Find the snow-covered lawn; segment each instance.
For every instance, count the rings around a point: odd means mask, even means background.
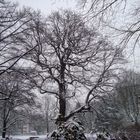
[[[33,140],[48,140],[46,135],[16,135],[14,136],[10,136],[10,140],[29,140],[29,138],[33,137],[37,137],[37,138]],[[96,140],[96,134],[86,134],[87,140]],[[1,139],[2,139],[1,135],[0,138]]]
[[[88,140],[96,140],[97,137],[96,134],[85,134],[85,135],[87,139]]]
[[[14,136],[10,136],[10,140],[29,140],[29,138],[34,137],[36,137],[37,140],[46,140],[47,136],[45,135],[16,135]],[[1,139],[1,135],[0,137]]]

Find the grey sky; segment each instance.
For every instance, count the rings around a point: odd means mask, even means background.
[[[76,0],[14,0],[12,1],[18,2],[20,7],[24,6],[28,6],[31,7],[36,10],[41,10],[41,12],[45,15],[47,15],[51,13],[51,12],[56,10],[68,8],[69,9],[76,9]]]
[[[77,0],[13,0],[11,1],[18,2],[20,7],[26,6],[27,8],[27,6],[32,8],[36,10],[40,10],[43,14],[47,16],[48,15],[53,11],[55,11],[61,9],[68,9],[77,10],[79,9],[80,11],[80,8],[76,6]],[[139,67],[140,59],[140,51],[139,46],[136,50],[135,48],[135,53],[134,55],[136,56],[130,56],[132,57],[128,58],[131,63],[128,64],[128,67],[140,71],[140,65]],[[131,9],[130,7],[136,7],[136,5],[139,0],[129,0],[129,3],[127,3],[127,6]],[[124,19],[120,22],[124,22],[125,21]]]

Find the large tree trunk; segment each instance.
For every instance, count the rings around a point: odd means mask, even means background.
[[[66,114],[66,102],[64,97],[60,97],[59,102],[59,114],[60,114],[62,118],[64,118]]]
[[[4,129],[3,128],[2,134],[2,138],[5,138],[6,134],[6,130]]]
[[[56,121],[57,124],[60,125],[61,125],[61,123],[65,121],[66,109],[66,101],[65,96],[66,92],[65,94],[66,90],[65,92],[65,87],[64,83],[61,83],[59,86],[59,115]]]
[[[66,87],[65,82],[65,68],[66,66],[64,62],[63,63],[63,59],[62,58],[61,65],[60,79],[59,88],[59,115],[57,119],[57,120],[56,124],[57,122],[59,126],[59,123],[61,126],[61,123],[65,121],[66,109],[66,96],[65,98],[66,94],[66,92],[65,85]]]

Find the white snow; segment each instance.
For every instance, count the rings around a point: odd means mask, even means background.
[[[47,140],[47,135],[16,135],[14,136],[10,136],[10,140],[29,140],[30,137],[39,137],[33,140]],[[96,134],[85,134],[87,138],[87,140],[96,140],[97,136],[96,138]],[[1,135],[0,137],[0,140],[2,139]]]
[[[88,140],[96,140],[97,137],[96,134],[85,134],[85,135],[87,139]]]
[[[46,140],[47,136],[48,135],[17,135],[13,136],[10,136],[9,139],[12,140],[29,140],[30,137],[38,137],[35,139],[40,140]],[[0,140],[2,138],[0,135]]]

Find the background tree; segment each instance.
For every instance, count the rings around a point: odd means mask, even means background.
[[[86,12],[86,16],[88,16],[88,18],[86,18],[92,22],[91,18],[92,19],[98,21],[98,23],[102,23],[106,22],[111,21],[111,20],[115,14],[121,11],[119,11],[123,6],[124,10],[127,3],[127,0],[77,0],[78,4],[78,6],[79,4],[81,8],[82,6],[85,12]]]
[[[28,119],[30,128],[30,132],[32,129],[32,131],[36,131],[38,135],[39,134],[45,134],[46,132],[46,121],[44,116],[43,113],[39,112],[34,113],[36,112],[30,114]]]
[[[126,118],[132,122],[135,126],[138,126],[139,124],[140,114],[139,110],[140,110],[139,106],[140,104],[140,92],[139,94],[140,88],[140,84],[139,86],[140,78],[139,73],[136,73],[132,71],[127,71],[124,75],[122,79],[123,80],[120,80],[116,87],[116,91],[118,96],[119,102],[119,103],[121,107],[125,113]]]
[[[48,133],[52,131],[56,128],[56,126],[53,119],[56,115],[56,114],[58,111],[58,109],[54,100],[54,97],[52,97],[48,95],[43,95],[42,100],[41,98],[42,105],[42,109],[43,115],[45,119],[45,123],[44,121],[46,128],[46,132]]]
[[[108,29],[111,31],[110,29],[114,29],[112,33],[115,32],[117,33],[117,38],[119,42],[118,41],[118,45],[120,42],[123,47],[125,46],[126,47],[130,45],[128,43],[130,42],[131,43],[131,47],[133,43],[133,48],[134,48],[138,45],[140,36],[140,24],[139,20],[140,10],[140,4],[138,0],[134,1],[134,2],[130,0],[88,0],[78,0],[78,4],[82,6],[85,10],[86,11],[86,15],[91,22],[93,21],[90,19],[98,19],[98,22],[101,23],[105,24],[102,29],[107,27],[104,26],[108,26],[112,28]],[[123,24],[120,24],[120,18],[125,19],[126,23],[125,21]],[[114,23],[114,19],[116,24],[117,25],[111,24],[113,20]],[[133,5],[132,7],[132,3],[136,3]],[[121,38],[120,41],[118,38]]]
[[[31,21],[28,19],[27,21],[27,18],[29,14],[27,9],[19,10],[18,9],[17,4],[15,4],[11,2],[6,0],[2,0],[1,2],[0,0],[0,75],[2,74],[8,70],[16,64],[22,57],[28,53],[29,52],[25,52],[21,47],[17,45],[17,43],[14,38],[14,36],[17,36],[21,34],[26,30],[28,30],[27,26],[24,25]],[[33,49],[29,50],[30,51]]]
[[[123,128],[125,128],[124,127],[123,123],[125,119],[124,119],[125,117],[122,112],[117,97],[116,93],[109,93],[108,95],[104,95],[97,100],[91,103],[92,105],[93,103],[91,110],[83,113],[80,113],[76,114],[76,115],[84,126],[85,126],[86,130],[86,132],[93,132],[91,133],[100,132],[109,132],[113,133]],[[77,106],[79,106],[78,103]]]
[[[139,130],[139,121],[140,117],[139,110],[139,103],[140,105],[139,96],[139,73],[136,73],[132,71],[125,71],[120,78],[113,91],[114,93],[109,94],[109,96],[103,96],[103,98],[101,100],[97,101],[97,104],[95,108],[96,110],[95,114],[96,112],[95,126],[94,124],[95,129],[100,130],[101,130],[105,129],[110,131],[114,131],[122,129],[127,129],[127,127],[131,127],[131,126],[136,130],[134,131]]]
[[[92,131],[94,127],[95,120],[96,116],[96,112],[95,114],[94,110],[90,109],[92,110],[85,112],[80,112],[74,115],[79,119],[79,120],[81,123],[85,128],[86,133],[92,132]],[[83,105],[81,104],[78,102],[77,101],[76,108],[77,109],[79,108]],[[93,104],[93,105],[95,109],[95,104]]]
[[[99,131],[103,132],[104,131],[111,132],[115,132],[123,128],[123,119],[124,117],[120,110],[121,110],[121,108],[119,104],[115,93],[112,93],[108,95],[103,97],[103,98],[98,101],[97,101],[96,105],[97,104],[95,109],[96,109],[95,115],[96,113],[96,115],[94,123],[94,127],[95,131]]]
[[[21,119],[21,118],[25,115],[21,113],[20,114],[21,110],[26,110],[26,108],[29,104],[30,107],[34,105],[35,104],[34,101],[35,96],[32,92],[33,88],[33,85],[29,83],[29,80],[25,79],[25,76],[18,74],[20,73],[14,72],[9,72],[2,75],[1,74],[0,81],[0,92],[1,92],[0,96],[1,100],[0,105],[0,120],[2,128],[2,137],[5,138],[6,133],[9,128],[16,123],[16,121]]]

